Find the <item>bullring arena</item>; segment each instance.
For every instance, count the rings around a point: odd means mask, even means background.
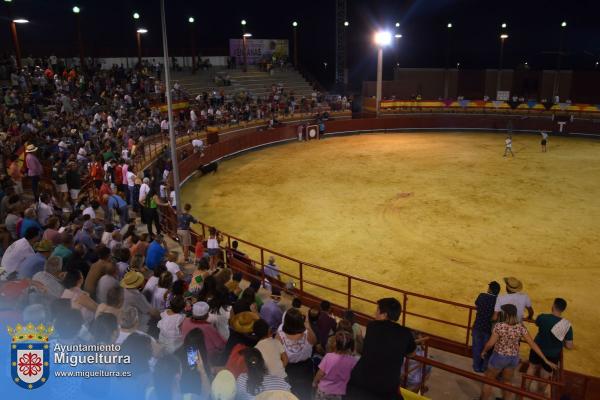
[[[574,326],[578,327],[577,350],[566,354],[566,363],[581,372],[600,374],[600,359],[598,353],[586,351],[595,346],[594,326],[600,315],[594,304],[594,290],[599,274],[600,252],[595,244],[599,239],[600,210],[597,200],[600,193],[597,177],[600,166],[600,142],[576,138],[550,138],[549,152],[541,154],[538,135],[519,135],[514,138],[515,157],[503,158],[503,134],[450,132],[444,133],[421,132],[348,136],[268,148],[223,162],[216,174],[190,180],[183,190],[183,199],[192,203],[195,211],[206,222],[228,232],[296,258],[365,279],[412,291],[470,304],[490,280],[502,281],[503,276],[517,276],[524,282],[525,290],[533,300],[536,312],[545,312],[558,294],[574,306],[568,311]],[[460,321],[461,312],[449,306],[417,300],[408,306],[449,320]],[[406,324],[428,331],[440,332],[460,340],[458,331],[410,316]],[[335,275],[312,270],[303,279],[322,282],[337,289],[344,289],[344,280]],[[359,297],[372,298],[389,294],[379,288],[358,285],[353,290]],[[344,304],[343,298],[322,288],[304,286],[310,291]],[[256,261],[261,257],[253,248],[242,244],[240,248]],[[295,274],[297,266],[278,258],[284,271]],[[373,308],[357,300],[352,307],[369,314]]]

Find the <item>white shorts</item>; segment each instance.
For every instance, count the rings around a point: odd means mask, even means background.
[[[69,189],[70,196],[72,200],[77,200],[80,192],[80,189]]]

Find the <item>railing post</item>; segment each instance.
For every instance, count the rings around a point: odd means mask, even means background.
[[[348,275],[347,278],[347,309],[350,310],[351,310],[352,289],[351,276]]]
[[[303,266],[302,262],[299,262],[299,283],[300,293],[303,294],[304,294],[303,281]]]
[[[471,326],[473,309],[471,308],[469,308],[469,312],[466,337],[465,347],[465,351],[466,353],[468,352],[469,344],[469,339],[471,331]]]
[[[421,370],[421,378],[420,382],[419,391],[421,394],[425,385],[425,381],[427,365],[424,363],[422,363]],[[428,341],[425,341],[424,346],[424,353],[423,357],[427,359],[428,357],[428,348],[429,346]]]
[[[406,320],[406,316],[407,298],[407,294],[405,293],[403,293],[403,297],[402,312],[402,326],[405,326]]]

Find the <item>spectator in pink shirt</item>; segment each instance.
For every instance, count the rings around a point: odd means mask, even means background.
[[[181,327],[182,336],[186,337],[188,333],[194,329],[201,329],[204,335],[206,349],[209,360],[214,363],[220,356],[225,347],[226,343],[214,326],[207,321],[209,314],[209,305],[205,302],[200,301],[195,303],[192,308],[192,317],[186,317]]]
[[[36,202],[38,201],[39,193],[39,184],[40,178],[43,173],[43,168],[40,162],[35,153],[38,149],[35,145],[29,144],[26,148],[26,153],[25,162],[27,169],[27,174],[31,180],[32,189],[35,201]]]
[[[352,370],[358,361],[352,354],[354,347],[354,339],[351,333],[344,331],[339,331],[335,334],[336,352],[327,353],[320,363],[316,374],[313,381],[313,387],[317,388],[315,400],[334,400],[341,399],[346,393],[346,388],[351,375]]]

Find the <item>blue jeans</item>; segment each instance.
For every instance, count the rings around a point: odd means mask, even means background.
[[[489,356],[484,359],[481,358],[481,353],[483,350],[485,345],[489,339],[491,334],[480,330],[472,330],[472,353],[473,363],[472,367],[475,372],[484,372],[487,368]]]

